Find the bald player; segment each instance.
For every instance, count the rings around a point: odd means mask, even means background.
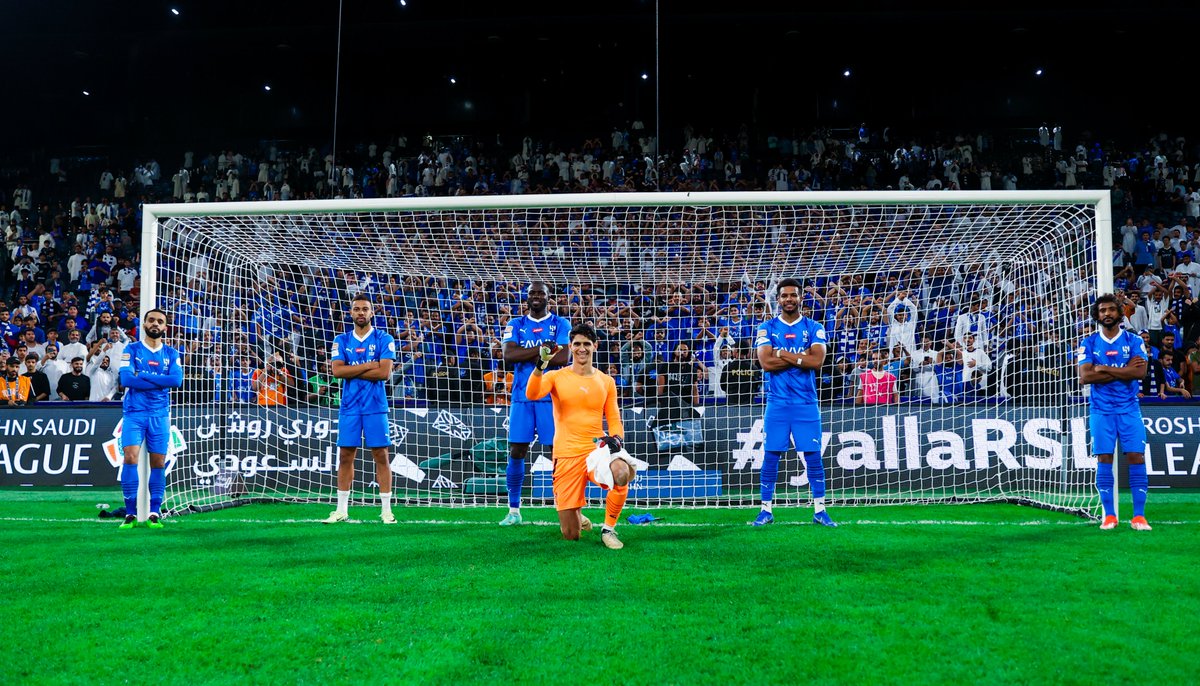
[[[555,366],[565,364],[567,360],[566,344],[571,326],[568,320],[548,311],[549,292],[545,283],[536,280],[529,285],[526,297],[527,314],[511,319],[503,332],[504,361],[514,372],[508,434],[510,452],[506,469],[506,486],[510,510],[499,524],[503,526],[519,525],[523,522],[520,511],[521,490],[525,475],[525,462],[530,444],[535,437],[541,445],[553,445],[555,429],[550,400],[531,401],[526,397],[525,388],[527,381],[539,363],[539,351],[543,345],[558,351],[549,363]]]

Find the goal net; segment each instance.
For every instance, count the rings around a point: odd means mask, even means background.
[[[526,285],[535,280],[549,285],[549,311],[599,331],[598,368],[617,378],[628,448],[642,464],[628,507],[742,506],[757,502],[763,447],[762,377],[753,346],[757,324],[776,315],[776,283],[786,276],[801,280],[803,313],[825,326],[830,344],[818,378],[828,499],[831,505],[1009,501],[1096,516],[1085,394],[1076,380],[1072,351],[1091,324],[1086,311],[1099,285],[1111,289],[1111,236],[1106,193],[1045,192],[622,194],[146,206],[141,309],[157,306],[169,315],[169,342],[184,352],[185,385],[173,395],[172,421],[180,436],[169,463],[166,510],[175,513],[261,500],[332,501],[335,494],[339,388],[328,363],[333,337],[350,329],[349,299],[363,291],[376,303],[375,326],[395,336],[399,349],[388,389],[394,498],[402,504],[500,505],[504,502],[512,371],[504,362],[503,330],[525,310]],[[550,504],[551,448],[534,441],[527,456],[525,503]],[[811,498],[803,459],[791,453],[781,463],[776,503],[803,505]],[[358,458],[354,499],[378,501],[370,456],[364,449]]]

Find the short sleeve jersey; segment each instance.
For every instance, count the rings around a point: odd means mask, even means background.
[[[1084,338],[1077,351],[1077,365],[1088,364],[1125,367],[1135,358],[1148,359],[1143,340],[1138,336],[1123,330],[1112,341],[1106,340],[1100,332],[1093,333]],[[1138,411],[1138,395],[1141,379],[1128,381],[1114,381],[1094,384],[1091,397],[1091,413],[1116,414],[1132,411]]]
[[[548,313],[541,319],[534,319],[526,315],[511,319],[503,332],[502,343],[514,342],[524,349],[539,347],[544,344],[553,343],[564,346],[569,344],[571,326],[568,320],[555,314]],[[529,378],[535,367],[535,362],[520,362],[515,365],[511,397],[514,402],[528,402],[525,391]],[[548,398],[536,402],[550,402]]]
[[[385,359],[396,360],[396,349],[394,337],[377,328],[373,328],[365,337],[360,339],[352,330],[336,337],[331,350],[331,360],[340,360],[348,365],[357,365]],[[345,380],[343,385],[340,409],[342,413],[361,414],[361,415],[387,413],[388,409],[386,381],[382,380],[374,381],[355,378]]]
[[[755,342],[756,349],[766,346],[795,353],[802,353],[811,346],[818,344],[824,347],[827,339],[824,327],[813,319],[801,316],[798,320],[789,324],[779,317],[768,320],[758,327]],[[790,406],[811,406],[815,408],[818,400],[815,370],[793,367],[781,371],[764,373],[767,400],[770,404]]]

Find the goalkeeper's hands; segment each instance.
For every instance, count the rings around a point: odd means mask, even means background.
[[[538,369],[545,371],[553,358],[562,347],[556,344],[552,346],[548,346],[544,345],[539,347],[539,356]]]
[[[610,436],[605,436],[599,439],[598,444],[609,447],[610,453],[614,455],[623,449],[623,442],[620,437],[608,435]]]

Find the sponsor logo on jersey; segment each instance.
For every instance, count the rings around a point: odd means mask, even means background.
[[[151,366],[155,366],[155,367],[159,366],[159,362],[154,360],[149,360],[148,363]]]
[[[1115,350],[1110,350],[1105,353],[1106,356],[1113,357],[1117,356],[1119,353]]]
[[[357,353],[361,353],[365,352],[365,348],[360,348],[362,347],[354,349],[356,350],[353,351]]]
[[[784,338],[787,339],[795,339],[796,335],[793,333],[787,333],[789,334],[785,334]]]
[[[539,327],[532,329],[532,333],[540,333],[543,331],[543,327]]]

